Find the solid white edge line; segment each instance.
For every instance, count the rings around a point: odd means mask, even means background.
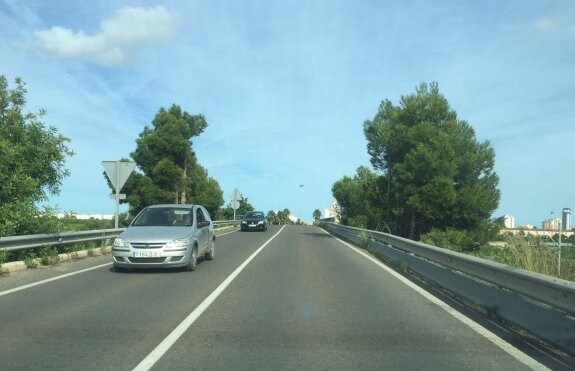
[[[537,361],[521,351],[495,334],[457,311],[444,302],[426,291],[384,264],[380,261],[354,246],[330,234],[334,238],[354,251],[368,259],[423,296],[469,327],[476,332],[486,338],[507,353],[528,367],[534,370],[548,370],[550,369]]]
[[[72,272],[33,283],[21,286],[15,288],[0,292],[0,296],[8,295],[9,294],[47,283],[61,279],[79,274],[86,272],[104,267],[112,264],[112,262],[96,266]]]
[[[221,283],[211,294],[182,321],[161,343],[134,368],[135,371],[150,370],[154,365],[175,343],[200,316],[219,296],[254,258],[278,235],[279,235],[285,227],[284,225],[278,232],[269,239],[252,254]]]

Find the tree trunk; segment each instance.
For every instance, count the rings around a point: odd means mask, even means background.
[[[416,219],[415,212],[412,213],[412,214],[410,226],[409,239],[413,240],[415,239],[416,227]]]
[[[186,194],[187,176],[187,160],[184,161],[184,166],[182,176],[182,190],[180,202],[182,204],[186,204],[187,200]]]

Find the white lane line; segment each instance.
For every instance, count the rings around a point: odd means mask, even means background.
[[[377,265],[420,294],[441,308],[476,332],[486,338],[507,353],[528,367],[534,370],[550,370],[548,368],[499,337],[495,334],[457,311],[444,302],[440,300],[384,264],[356,247],[332,235],[337,240],[359,254],[370,260]]]
[[[9,294],[30,288],[36,286],[40,285],[54,281],[71,276],[104,267],[113,264],[112,262],[96,266],[73,272],[65,274],[55,277],[36,282],[8,290],[0,292],[0,296],[8,295]],[[222,236],[236,232],[235,230],[233,231],[217,235],[216,237]]]
[[[101,268],[112,264],[112,262],[96,266],[65,274],[55,277],[36,282],[18,287],[4,291],[0,292],[0,296],[8,295],[9,294],[47,283],[68,277],[87,272],[93,270]]]
[[[150,370],[154,365],[175,343],[200,316],[219,296],[254,258],[278,235],[280,234],[285,227],[285,224],[278,232],[269,239],[251,255],[233,272],[197,307],[147,356],[134,368],[134,371],[139,371]]]
[[[218,237],[226,235],[237,232],[237,230],[234,230],[229,232],[218,234],[216,234],[216,237]]]

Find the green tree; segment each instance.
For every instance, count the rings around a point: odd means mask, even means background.
[[[488,141],[478,143],[473,129],[467,122],[459,119],[439,90],[437,83],[421,83],[414,94],[401,97],[399,106],[395,106],[388,100],[382,102],[374,119],[364,122],[364,130],[373,167],[383,174],[385,184],[379,192],[386,205],[386,222],[396,234],[414,239],[434,229],[445,231],[461,230],[475,243],[483,243],[487,237],[492,234],[493,222],[490,218],[499,203],[498,177],[494,170],[495,153]]]
[[[275,225],[279,224],[278,217],[275,211],[271,210],[267,213],[267,218],[270,224],[274,224]]]
[[[357,227],[378,230],[382,229],[389,230],[383,226],[384,222],[384,217],[383,213],[386,208],[384,203],[385,199],[379,195],[383,194],[384,178],[371,171],[366,167],[362,166],[357,169],[356,173],[353,177],[345,176],[340,180],[334,183],[332,190],[333,195],[336,199],[340,207],[339,214],[340,220],[345,224]]]
[[[37,113],[25,113],[26,92],[25,84],[21,78],[15,78],[15,88],[10,90],[6,77],[0,74],[0,236],[36,233],[41,213],[36,206],[39,202],[46,201],[50,195],[55,195],[59,194],[62,181],[70,172],[64,167],[66,157],[74,155],[67,145],[71,140],[59,134],[55,127],[46,125],[41,121],[47,112],[41,110]]]
[[[238,208],[235,212],[236,218],[239,216],[244,216],[247,212],[256,210],[253,206],[249,203],[248,198],[244,198],[242,194],[240,201],[239,199],[239,204],[240,204]],[[221,219],[228,220],[232,220],[234,216],[234,211],[232,207],[230,202],[226,208],[221,209],[220,213]]]
[[[284,210],[280,211],[277,212],[277,218],[278,224],[282,225],[287,224],[293,224],[293,223],[289,217],[291,214],[290,210],[286,208]]]
[[[130,214],[135,214],[148,205],[160,203],[198,203],[204,205],[212,215],[216,215],[219,208],[223,203],[223,193],[216,180],[208,176],[208,171],[198,163],[195,154],[192,150],[192,138],[201,134],[207,128],[207,123],[202,115],[191,115],[174,104],[168,109],[161,108],[152,121],[152,127],[146,126],[136,141],[136,149],[131,155],[141,173],[137,172],[131,175],[122,190],[128,195],[126,201],[130,204]]]
[[[314,211],[312,215],[315,221],[317,221],[321,219],[322,214],[320,210],[318,209],[314,210]]]

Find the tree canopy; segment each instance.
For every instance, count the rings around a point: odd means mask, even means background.
[[[315,221],[319,221],[321,218],[322,214],[320,210],[319,209],[315,209],[313,213],[312,214],[313,217]]]
[[[286,208],[284,209],[276,212],[272,210],[270,210],[267,214],[267,218],[270,224],[278,225],[282,225],[293,224],[289,217],[291,213],[289,209]]]
[[[253,206],[249,203],[248,198],[242,195],[239,201],[239,206],[235,213],[236,218],[240,216],[244,216],[247,212],[256,210]],[[220,209],[220,218],[226,220],[232,220],[234,216],[234,211],[230,202],[226,208]]]
[[[131,155],[141,173],[135,173],[130,176],[123,189],[127,196],[126,202],[130,203],[130,213],[135,214],[148,205],[160,203],[196,203],[204,205],[211,215],[215,215],[219,208],[223,203],[223,193],[217,181],[209,176],[207,170],[199,164],[192,148],[192,138],[199,135],[207,128],[208,124],[202,115],[191,115],[174,104],[169,109],[161,108],[152,121],[152,127],[146,126],[136,141],[136,149]]]
[[[356,173],[353,177],[345,176],[340,180],[334,183],[332,190],[333,195],[338,201],[340,208],[340,220],[347,225],[372,229],[380,229],[384,219],[384,209],[387,207],[381,195],[383,188],[381,184],[384,179],[364,166],[362,166],[357,169]]]
[[[59,194],[63,179],[70,174],[64,166],[66,158],[74,154],[67,146],[70,139],[58,133],[55,127],[46,125],[41,121],[47,112],[41,110],[37,113],[25,113],[26,93],[25,83],[19,78],[15,79],[15,88],[10,90],[6,77],[0,74],[0,236],[5,236],[34,233],[40,233],[38,227],[38,216],[42,213],[37,209],[37,204],[48,199],[49,195],[55,195]]]
[[[491,215],[499,203],[498,177],[494,171],[495,153],[488,141],[478,143],[474,130],[469,123],[460,119],[439,90],[437,83],[421,83],[413,95],[402,96],[397,106],[388,100],[382,102],[374,118],[365,122],[363,128],[368,143],[367,148],[375,174],[362,167],[354,178],[345,177],[334,184],[333,193],[342,208],[342,220],[373,227],[381,223],[395,234],[415,239],[434,230],[463,230],[474,241],[484,240],[492,227]]]

